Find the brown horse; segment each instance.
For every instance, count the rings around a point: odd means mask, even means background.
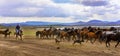
[[[92,44],[96,41],[96,39],[100,39],[99,40],[101,44],[100,38],[101,40],[102,32],[103,31],[98,31],[94,32],[88,32],[87,35],[87,42],[89,39]],[[93,40],[94,38],[94,42]]]
[[[48,40],[48,32],[46,31],[42,31],[41,34],[41,38],[47,38]]]
[[[69,36],[69,40],[68,38],[69,42],[72,38],[72,40],[76,40],[80,38],[75,37],[78,35],[77,30],[78,29],[73,29],[75,30],[70,30],[67,32]]]
[[[53,31],[54,30],[50,29],[46,31],[46,35],[48,39],[49,38],[53,37]]]
[[[60,31],[58,35],[58,36],[60,39],[60,41],[64,40],[69,38],[69,37],[68,33],[64,31]]]
[[[36,37],[39,37],[40,34],[40,38],[46,38],[47,39],[54,38],[54,36],[58,34],[57,31],[57,29],[49,29],[47,30],[45,29],[41,31],[37,31],[36,33]]]
[[[87,33],[87,42],[89,39],[92,44],[96,41],[97,37],[97,36],[94,32],[91,32]],[[92,39],[95,39],[93,43]]]
[[[87,37],[87,33],[90,31],[86,28],[83,28],[83,29],[79,31],[80,37],[82,37],[82,41],[85,41],[83,40]]]

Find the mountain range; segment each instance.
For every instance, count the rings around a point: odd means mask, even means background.
[[[19,24],[23,26],[41,26],[52,25],[56,25],[60,26],[58,25],[67,26],[75,25],[82,26],[118,26],[119,25],[120,27],[120,20],[115,22],[111,22],[98,20],[91,20],[87,22],[78,21],[80,22],[69,23],[65,23],[51,22],[47,22],[35,21],[31,21],[18,23],[1,23],[1,25],[6,26],[17,26],[15,25]]]

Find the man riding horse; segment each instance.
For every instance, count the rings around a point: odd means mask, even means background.
[[[22,41],[23,30],[22,32],[20,25],[17,25],[15,29],[16,30],[15,34],[16,36],[16,40],[19,35]]]

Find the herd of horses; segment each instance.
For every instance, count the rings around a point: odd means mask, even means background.
[[[108,29],[103,29],[95,27],[83,27],[82,29],[66,28],[62,29],[52,28],[46,29],[45,27],[45,29],[40,31],[36,31],[36,37],[42,39],[46,39],[55,38],[56,43],[58,43],[62,41],[73,41],[73,44],[78,43],[82,44],[80,43],[82,42],[86,42],[84,41],[88,42],[89,40],[93,45],[97,39],[100,43],[105,42],[106,43],[106,47],[110,47],[110,44],[111,40],[115,41],[116,43],[115,47],[117,47],[120,41],[120,34],[119,30],[118,30],[114,27],[112,27]]]
[[[81,45],[81,43],[86,41],[86,42],[90,41],[93,45],[97,39],[100,43],[105,42],[106,43],[106,47],[110,47],[110,43],[112,40],[116,42],[115,48],[116,47],[119,45],[120,39],[120,31],[114,27],[108,28],[110,29],[106,28],[108,29],[105,28],[105,29],[94,27],[83,27],[82,29],[76,28],[78,29],[72,28],[66,28],[62,29],[58,28],[60,29],[51,27],[48,29],[44,28],[44,30],[38,31],[36,31],[36,37],[42,39],[55,39],[55,42],[58,43],[66,41],[73,41],[73,45],[76,43],[80,43]],[[10,29],[5,29],[7,30],[0,30],[0,34],[3,34],[5,38],[9,36],[10,38],[11,31],[8,30]],[[20,30],[19,33],[14,32],[14,34],[16,37],[17,40],[19,36],[21,41],[22,40],[23,32],[24,31]]]

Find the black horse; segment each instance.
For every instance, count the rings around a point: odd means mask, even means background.
[[[36,38],[39,38],[39,36],[41,32],[40,31],[36,31]]]
[[[6,33],[5,34],[5,38],[7,38],[7,35],[10,39],[10,34],[13,32],[10,31]]]
[[[110,34],[106,35],[106,47],[108,47],[108,44],[110,46],[111,39],[112,40],[117,42],[116,46],[115,44],[115,49],[117,47],[120,41],[120,32],[115,33],[117,34]]]
[[[8,34],[10,38],[11,31],[8,30],[10,29],[7,29],[5,30],[0,31],[0,34],[3,34],[5,38],[7,38]]]

